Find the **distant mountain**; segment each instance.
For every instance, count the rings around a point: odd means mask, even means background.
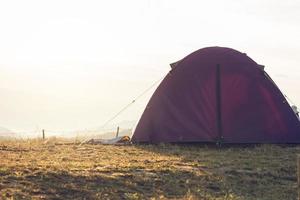
[[[12,138],[16,136],[16,134],[10,130],[2,127],[0,127],[0,137],[1,139],[8,138]]]
[[[96,138],[103,139],[111,139],[116,137],[116,131],[114,132],[109,132],[102,134],[97,135]],[[132,134],[132,129],[120,129],[118,136],[131,136]]]
[[[119,132],[118,136],[130,136],[132,135],[132,131],[135,125],[136,125],[136,121],[125,120],[120,122],[108,125],[107,126],[103,128],[99,127],[98,129],[99,133],[97,134],[96,138],[105,139],[111,139],[116,137],[117,128],[119,127]]]
[[[118,123],[112,124],[110,124],[104,127],[99,127],[95,129],[89,130],[79,130],[71,132],[68,135],[69,136],[77,137],[82,138],[90,138],[107,139],[111,139],[116,137],[117,128],[119,127],[119,132],[118,136],[130,136],[132,135],[132,131],[136,123],[136,121],[132,121],[126,120],[128,121],[122,121]],[[64,134],[65,138],[67,135],[65,134]]]

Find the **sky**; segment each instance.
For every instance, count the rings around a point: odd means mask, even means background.
[[[59,0],[45,1],[37,0],[17,1],[0,1],[0,126],[16,131],[29,131],[43,128],[47,130],[62,131],[96,129],[155,82],[163,77],[170,69],[169,64],[182,58],[198,49],[209,46],[219,46],[230,47],[245,53],[258,63],[266,66],[266,70],[284,93],[300,108],[300,13],[300,1],[262,0],[193,1],[165,0],[127,0],[93,1]],[[111,123],[115,124],[122,121],[137,121],[156,86]]]

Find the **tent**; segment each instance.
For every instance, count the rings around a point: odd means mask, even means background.
[[[296,115],[280,90],[264,70],[264,66],[258,64],[245,54],[230,48],[218,47],[207,47],[194,52],[178,62],[171,64],[171,69],[154,93],[144,111],[137,125],[132,138],[132,142],[148,142],[152,143],[169,142],[200,142],[233,143],[300,143],[300,124]]]

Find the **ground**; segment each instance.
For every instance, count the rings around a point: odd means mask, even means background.
[[[289,146],[265,145],[246,147],[220,147],[201,145],[128,145],[124,146],[64,144],[53,142],[46,142],[34,140],[20,141],[0,142],[0,199],[202,199],[206,200],[219,199],[263,199],[293,200],[297,198],[297,184],[296,161],[297,155],[300,151],[300,146]]]

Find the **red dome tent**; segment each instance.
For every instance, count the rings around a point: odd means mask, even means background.
[[[279,89],[264,70],[263,66],[259,65],[245,54],[229,48],[215,47],[209,47],[198,50],[178,62],[171,65],[172,69],[160,84],[151,98],[134,132],[132,139],[133,142],[151,142],[155,143],[164,142],[213,142],[236,143],[300,143],[300,124],[297,117]]]

